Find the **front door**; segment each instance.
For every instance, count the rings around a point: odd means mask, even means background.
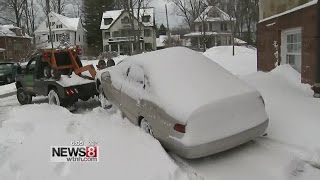
[[[301,52],[302,43],[301,28],[296,28],[292,29],[286,30],[281,33],[281,44],[282,60],[282,64],[289,64],[295,69],[299,72],[301,73],[301,67],[302,63]]]
[[[34,80],[36,67],[36,63],[38,58],[37,56],[35,57],[33,57],[28,63],[26,67],[26,71],[24,76],[23,79],[24,84],[22,85],[26,88],[24,89],[30,92],[34,92]]]

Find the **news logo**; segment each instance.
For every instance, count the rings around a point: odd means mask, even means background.
[[[51,146],[51,161],[54,162],[99,162],[99,146]]]

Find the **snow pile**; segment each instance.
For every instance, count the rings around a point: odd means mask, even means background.
[[[214,47],[207,50],[204,54],[206,56],[225,68],[226,69],[232,73],[236,75],[243,75],[250,74],[256,72],[257,72],[257,52],[256,50],[241,46],[235,46],[235,56],[232,55],[232,46],[217,46],[219,47]]]
[[[313,92],[310,85],[302,84],[300,82],[300,74],[293,69],[290,65],[283,65],[268,73],[259,72],[254,75],[246,76],[245,78],[249,83],[257,88],[262,94],[265,100],[266,105],[266,109],[270,119],[269,132],[270,137],[287,143],[301,146],[307,148],[320,150],[320,140],[316,137],[320,137],[320,130],[319,132],[320,123],[319,119],[320,115],[320,100],[313,98]]]
[[[59,84],[64,87],[68,87],[73,86],[86,84],[94,82],[93,80],[83,78],[77,75],[73,72],[70,76],[68,75],[61,75],[61,79],[60,77],[59,81],[55,81]],[[87,72],[83,72],[83,74],[88,75],[90,74],[86,71]],[[49,79],[48,79],[48,81],[53,81]]]
[[[8,84],[0,86],[0,95],[1,95],[14,92],[16,91],[16,88],[15,83],[10,83],[12,84]]]
[[[13,108],[8,115],[8,120],[3,122],[0,131],[0,179],[25,179],[40,180],[45,179],[49,180],[60,179],[70,180],[74,179],[79,180],[91,179],[93,176],[98,179],[110,179],[125,180],[129,179],[138,180],[146,179],[165,180],[178,180],[186,177],[161,147],[160,143],[133,125],[128,121],[121,118],[120,112],[115,111],[111,113],[99,108],[94,109],[93,111],[85,114],[72,114],[64,108],[42,104],[40,105],[31,105]],[[90,141],[94,141],[98,143],[99,147],[99,163],[93,162],[56,163],[50,162],[50,146],[70,146],[72,141],[76,141],[81,139],[86,145]]]

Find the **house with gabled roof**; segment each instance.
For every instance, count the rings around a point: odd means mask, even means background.
[[[35,31],[36,45],[37,48],[51,48],[51,39],[53,44],[54,48],[58,47],[62,38],[66,41],[72,46],[78,46],[82,48],[82,52],[84,52],[87,46],[86,39],[86,31],[83,27],[80,18],[72,18],[68,17],[52,12],[49,15],[50,22],[48,23],[46,19],[43,21]],[[50,36],[49,29],[49,25],[51,28],[51,34]]]
[[[104,12],[102,17],[101,24],[100,28],[102,32],[103,44],[103,52],[117,52],[120,54],[131,54],[137,49],[134,45],[134,36],[132,30],[130,18],[130,12],[126,10],[122,9],[123,10],[116,10],[108,11]],[[138,10],[134,8],[134,24],[136,32],[140,34],[139,44],[141,51],[151,51],[156,50],[156,36],[155,21],[154,8],[140,8],[140,18],[137,18]]]
[[[190,38],[192,47],[200,49],[205,44],[207,49],[214,46],[227,45],[232,45],[232,24],[236,21],[230,15],[223,11],[219,8],[214,6],[208,6],[200,15],[194,22],[195,26],[194,31],[190,33],[185,35],[186,38]],[[205,41],[205,43],[202,42]]]
[[[33,48],[32,43],[31,45],[32,39],[28,34],[27,34],[23,28],[17,27],[11,24],[9,25],[0,25],[0,61],[19,61],[25,58],[28,54],[32,52]]]

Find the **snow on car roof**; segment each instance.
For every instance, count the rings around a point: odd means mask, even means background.
[[[149,79],[151,96],[147,95],[144,97],[160,106],[162,108],[169,114],[182,121],[186,122],[191,113],[198,109],[200,107],[225,98],[255,91],[246,84],[233,75],[216,63],[212,61],[200,53],[183,47],[176,47],[128,57],[123,64],[135,64],[144,68],[144,73],[147,77]]]

